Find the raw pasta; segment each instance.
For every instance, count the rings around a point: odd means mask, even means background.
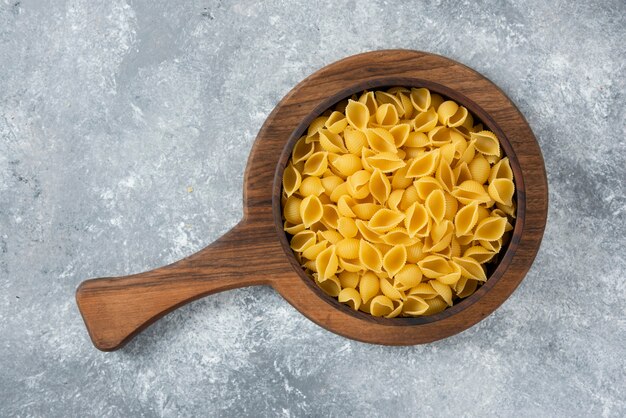
[[[289,236],[289,245],[305,271],[323,291],[353,309],[384,317],[432,315],[473,294],[489,277],[488,267],[497,264],[499,253],[509,240],[516,213],[515,182],[509,159],[503,156],[499,141],[494,133],[485,129],[464,106],[435,94],[424,88],[395,87],[385,91],[367,91],[352,97],[312,121],[305,134],[296,143],[283,173],[282,201],[284,229]]]

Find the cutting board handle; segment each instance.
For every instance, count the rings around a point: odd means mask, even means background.
[[[246,247],[250,244],[250,232],[243,220],[223,236],[202,250],[173,264],[146,272],[122,277],[93,279],[82,282],[76,290],[76,300],[92,341],[97,348],[104,351],[112,351],[121,347],[137,334],[161,317],[180,306],[209,294],[229,289],[253,285],[270,284],[271,277],[260,273],[258,269],[242,268],[242,263],[250,263],[250,253]],[[259,240],[255,240],[253,252],[258,251]]]

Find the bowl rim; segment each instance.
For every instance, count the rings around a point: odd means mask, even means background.
[[[305,117],[300,122],[290,135],[284,147],[275,171],[274,180],[274,189],[282,191],[282,176],[290,157],[294,145],[315,118],[341,101],[366,90],[382,89],[394,87],[417,88],[424,87],[467,108],[470,113],[483,123],[486,129],[490,130],[496,134],[504,155],[509,158],[514,179],[517,208],[514,229],[504,252],[499,252],[500,260],[486,282],[471,295],[438,313],[427,316],[386,318],[374,316],[364,312],[355,310],[326,294],[302,268],[289,245],[286,233],[283,229],[281,197],[282,192],[274,194],[272,200],[272,209],[275,227],[281,246],[291,265],[302,281],[322,300],[339,310],[361,320],[392,326],[416,326],[434,323],[462,313],[482,298],[503,278],[516,252],[520,242],[525,220],[526,202],[523,173],[518,159],[508,138],[493,118],[483,108],[463,94],[439,82],[416,77],[381,76],[375,78],[354,82],[322,101]]]

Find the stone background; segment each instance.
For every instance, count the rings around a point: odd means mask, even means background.
[[[626,97],[626,5],[623,0],[491,2],[298,1],[58,1],[0,0],[0,416],[389,416],[625,416],[626,365]],[[410,48],[443,54],[471,66],[497,83],[525,114],[543,149],[550,186],[549,219],[542,248],[525,281],[506,303],[482,323],[459,335],[429,345],[397,348],[368,345],[333,335],[305,319],[268,287],[250,288],[215,295],[180,309],[147,330],[121,351],[103,354],[92,347],[74,302],[74,289],[83,278],[133,273],[166,264],[199,250],[236,224],[242,213],[241,189],[244,168],[254,136],[275,104],[301,79],[323,66],[351,54],[383,48]]]

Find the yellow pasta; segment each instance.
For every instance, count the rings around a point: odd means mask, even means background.
[[[503,155],[498,138],[460,104],[422,88],[394,87],[386,90],[367,91],[343,101],[313,120],[304,134],[296,142],[283,172],[281,200],[284,228],[289,237],[289,245],[298,262],[324,293],[357,310],[381,317],[433,315],[471,295],[487,280],[500,251],[505,248],[516,218],[515,181],[509,158]]]

